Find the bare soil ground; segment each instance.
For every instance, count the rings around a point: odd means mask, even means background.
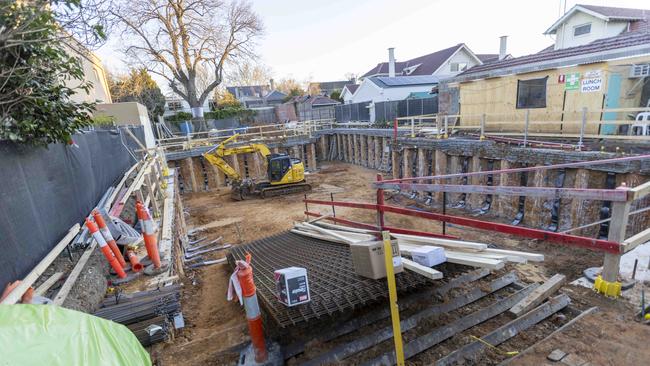
[[[237,359],[232,349],[248,339],[244,310],[237,302],[226,302],[226,292],[231,271],[227,263],[188,271],[185,279],[182,304],[187,327],[171,341],[154,347],[151,354],[163,365],[196,365],[233,364]],[[295,221],[303,220],[305,206],[300,195],[237,202],[231,201],[228,189],[218,191],[186,194],[183,198],[189,229],[200,227],[205,229],[199,236],[211,240],[223,235],[225,242],[237,245],[290,229]],[[581,356],[594,364],[638,365],[625,354],[642,339],[642,331],[650,332],[650,328],[641,326],[631,321],[632,307],[623,302],[605,299],[585,289],[566,286],[563,290],[571,296],[577,308],[583,310],[593,306],[600,306],[599,315],[584,318],[591,323],[581,327],[584,331],[562,333],[561,337],[571,334],[572,341],[563,340],[567,353],[574,344]],[[516,238],[498,233],[475,230],[448,225],[447,233],[466,239],[495,244],[502,248],[540,252],[546,255],[544,263],[513,266],[525,283],[539,281],[558,273],[566,274],[569,280],[576,279],[584,268],[602,264],[602,254],[581,249],[561,246],[556,244]],[[376,193],[370,186],[377,172],[357,166],[340,163],[332,163],[321,167],[321,171],[306,178],[314,186],[309,198],[329,199],[332,191],[336,200],[374,202]],[[519,335],[502,346],[506,350],[516,349],[520,351],[541,340],[567,321],[566,316],[560,316]],[[388,214],[386,220],[388,225],[440,233],[441,224],[427,220]],[[455,337],[411,360],[412,364],[430,364],[433,360],[467,342],[467,337]],[[346,208],[336,208],[336,214],[346,218],[371,223],[375,220],[375,212]],[[473,334],[480,335],[505,323],[507,319],[495,319],[472,329]],[[480,364],[493,364],[507,358],[498,352],[489,352]],[[388,203],[407,206],[415,204],[402,196],[388,198]],[[511,364],[544,364],[538,359],[522,358]],[[650,360],[650,348],[637,347],[635,353]],[[315,206],[308,209],[324,213],[331,213],[330,207]],[[617,352],[622,352],[618,363],[608,363],[609,357]],[[546,347],[529,356],[545,357]],[[594,338],[597,334],[603,340],[598,347]],[[447,210],[453,214],[468,214],[457,210]],[[213,258],[223,257],[226,253],[216,253]],[[355,363],[363,360],[354,358]]]

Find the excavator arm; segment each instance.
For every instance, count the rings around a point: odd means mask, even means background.
[[[203,157],[211,164],[215,166],[219,169],[230,179],[234,181],[241,181],[242,177],[234,168],[227,163],[224,157],[235,154],[250,153],[259,153],[264,157],[268,156],[271,153],[269,149],[265,144],[259,143],[251,143],[247,145],[232,147],[225,147],[228,143],[236,140],[239,134],[235,134],[222,142],[210,150],[203,154]]]

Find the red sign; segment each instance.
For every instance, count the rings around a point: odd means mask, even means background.
[[[565,83],[565,81],[566,75],[564,74],[559,74],[558,77],[558,83]]]

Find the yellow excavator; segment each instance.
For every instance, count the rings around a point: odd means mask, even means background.
[[[304,166],[301,160],[284,154],[271,153],[270,149],[263,143],[250,143],[241,145],[225,146],[229,143],[235,142],[239,134],[234,134],[202,155],[205,159],[220,170],[230,179],[232,188],[231,193],[232,198],[236,200],[243,200],[256,197],[265,198],[269,197],[311,191],[311,186],[305,181]],[[258,153],[267,159],[267,179],[259,181],[248,178],[244,178],[231,166],[227,163],[224,157],[244,153]]]

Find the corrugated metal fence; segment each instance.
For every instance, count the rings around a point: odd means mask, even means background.
[[[375,103],[375,122],[391,121],[396,118],[402,117],[423,115],[430,114],[434,114],[438,112],[438,98],[436,96],[430,98],[408,99],[397,101],[391,101]]]
[[[335,106],[335,117],[337,122],[362,121],[370,121],[370,115],[369,108],[370,102],[361,102],[363,103],[358,103],[339,105]]]

